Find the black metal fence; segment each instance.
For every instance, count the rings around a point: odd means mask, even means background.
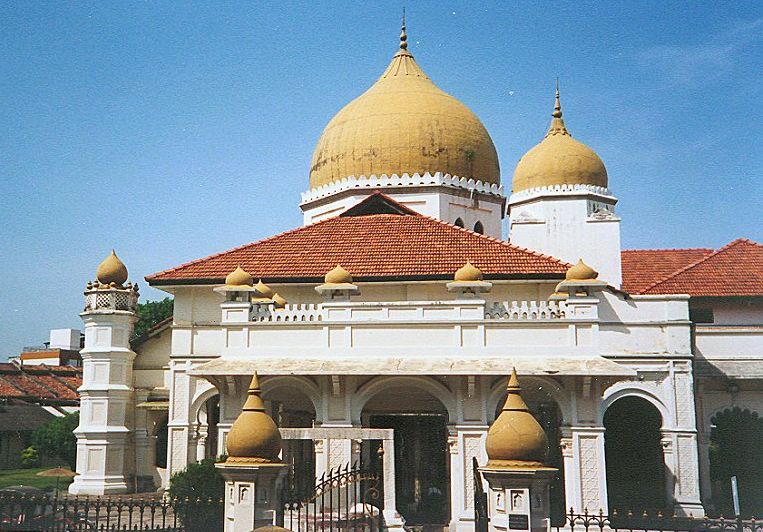
[[[306,494],[303,487],[289,482],[281,494],[282,510],[278,517],[278,524],[295,532],[341,531],[366,532],[374,532],[380,530],[382,525],[381,502],[379,487],[380,476],[376,472],[360,468],[356,463],[353,467],[349,465],[332,470],[320,477],[311,493]]]
[[[172,532],[200,532],[223,530],[223,500],[184,500],[160,498],[100,497],[77,497],[20,493],[0,493],[0,531],[69,532],[133,531]]]
[[[613,512],[608,516],[602,511],[595,513],[585,512],[577,513],[571,508],[563,522],[552,526],[555,531],[601,532],[605,531],[654,532],[763,532],[763,520],[752,518],[748,519],[732,518],[685,517],[674,515],[666,515],[659,512],[653,514],[643,513],[635,514],[631,512]]]
[[[476,457],[473,457],[472,462],[473,471],[474,497],[473,503],[474,507],[475,523],[475,532],[487,532],[489,523],[488,508],[488,502],[487,495],[484,490],[482,480],[482,476],[479,470],[479,465]]]

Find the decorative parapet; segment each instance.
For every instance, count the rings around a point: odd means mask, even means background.
[[[88,283],[88,289],[84,292],[85,298],[85,303],[84,312],[103,311],[122,311],[135,312],[139,296],[137,284],[133,285],[128,283],[124,288],[112,287],[101,288]]]
[[[356,189],[397,188],[428,186],[448,186],[495,196],[503,196],[503,186],[484,182],[480,180],[469,179],[438,172],[432,174],[428,172],[423,174],[415,173],[411,175],[407,173],[402,174],[361,176],[350,176],[312,189],[301,194],[301,204],[305,204],[343,191]]]
[[[616,199],[612,193],[608,188],[594,185],[578,184],[571,185],[563,184],[562,185],[546,186],[522,190],[512,194],[509,199],[510,204],[521,202],[526,200],[542,196],[560,196],[574,194],[592,194],[616,201]]]
[[[567,311],[565,302],[543,301],[538,302],[534,301],[495,302],[485,306],[485,319],[533,320],[564,319]]]
[[[439,319],[474,319],[533,320],[553,320],[564,319],[568,316],[567,302],[541,301],[507,301],[486,303],[480,299],[448,302],[407,302],[403,304],[377,303],[352,303],[340,304],[334,303],[324,304],[320,303],[288,304],[282,309],[276,309],[271,305],[261,305],[250,312],[250,321],[272,323],[381,320],[386,321],[427,321]],[[474,312],[478,308],[484,308],[484,311]]]

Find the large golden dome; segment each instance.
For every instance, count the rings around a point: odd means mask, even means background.
[[[512,187],[513,192],[546,186],[584,184],[608,187],[608,176],[604,163],[592,149],[572,138],[563,121],[558,89],[557,87],[555,106],[549,131],[541,142],[526,153],[519,162],[514,173]]]
[[[441,172],[494,184],[500,184],[499,163],[495,147],[486,129],[477,117],[463,104],[437,87],[424,73],[407,50],[405,30],[403,25],[400,48],[383,74],[366,92],[348,104],[331,120],[322,133],[312,158],[310,173],[310,189],[351,176],[361,176]]]

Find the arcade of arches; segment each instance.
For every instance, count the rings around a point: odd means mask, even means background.
[[[366,398],[359,415],[360,427],[394,430],[396,507],[411,525],[433,524],[447,525],[453,504],[451,446],[456,430],[449,407],[427,387],[404,381],[391,382]],[[628,510],[639,512],[671,511],[675,479],[665,456],[667,441],[661,412],[650,400],[634,395],[625,395],[613,401],[603,413],[604,449],[608,510]],[[733,515],[730,478],[736,475],[741,495],[742,515],[763,515],[763,421],[756,412],[731,407],[713,415],[710,439],[710,469],[712,481],[712,501],[707,510],[709,515]],[[560,389],[554,390],[549,380],[528,376],[523,381],[523,395],[529,407],[546,431],[550,444],[549,464],[560,470],[551,487],[552,516],[558,521],[570,503],[566,498],[565,469],[562,442],[570,428],[563,418],[563,410],[558,402]],[[316,416],[316,404],[321,398],[311,397],[295,383],[265,385],[264,395],[273,418],[282,428],[309,428],[326,425]],[[284,440],[284,460],[294,466],[296,483],[308,491],[314,485],[316,473],[316,446],[312,440]],[[203,403],[197,416],[196,434],[203,436],[204,449],[197,448],[197,459],[218,455],[219,395],[213,395]],[[381,440],[363,440],[355,459],[383,474]],[[155,422],[156,468],[166,467],[167,417]],[[488,424],[499,414],[505,395],[494,395],[489,404],[497,407],[488,415]],[[495,378],[490,385],[490,389],[500,389],[503,379]]]

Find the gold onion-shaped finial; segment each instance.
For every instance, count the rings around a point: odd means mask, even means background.
[[[273,302],[275,307],[281,309],[285,307],[287,303],[287,300],[279,294],[275,293],[272,297]]]
[[[327,284],[352,284],[353,281],[352,276],[348,271],[339,264],[337,266],[325,274],[324,281]]]
[[[257,284],[254,287],[257,292],[263,297],[269,299],[273,297],[274,291],[260,279],[259,279]]]
[[[233,424],[226,440],[227,451],[229,456],[228,461],[265,462],[280,462],[279,457],[282,448],[281,435],[273,419],[267,414],[261,392],[258,376],[255,372],[248,390],[248,396],[241,413]]]
[[[407,40],[406,26],[405,13],[405,7],[403,7],[402,23],[401,27],[400,42],[399,46],[401,50],[407,50],[407,45],[408,47]]]
[[[486,448],[489,461],[487,467],[534,467],[543,466],[547,458],[548,450],[548,440],[544,430],[529,410],[521,395],[521,389],[515,368],[513,369],[507,385],[507,397],[501,413],[491,426],[486,439]]]
[[[546,136],[557,135],[565,135],[570,136],[570,135],[564,123],[560,100],[559,80],[557,77],[556,84],[554,109],[552,113],[552,120]]]
[[[571,281],[590,280],[596,279],[598,277],[598,273],[584,262],[582,258],[580,258],[578,263],[568,269],[565,276],[565,280]]]
[[[99,265],[96,272],[96,277],[99,282],[105,285],[109,285],[113,284],[120,287],[127,281],[128,275],[128,271],[125,265],[117,256],[114,250],[112,249],[111,254],[104,259]]]
[[[468,282],[483,281],[483,275],[480,269],[474,266],[468,259],[464,266],[463,266],[456,271],[454,277],[454,281],[459,282]]]
[[[253,286],[253,279],[251,275],[239,266],[225,277],[225,284],[228,286]]]

